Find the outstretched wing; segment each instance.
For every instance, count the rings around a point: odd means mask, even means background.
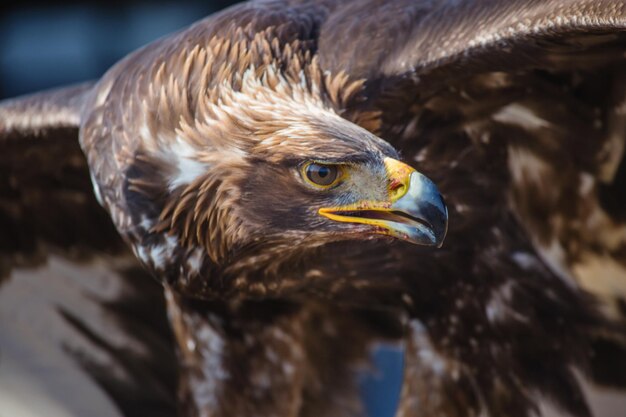
[[[0,103],[0,398],[3,412],[15,415],[42,415],[71,416],[88,415],[97,410],[100,416],[145,415],[146,410],[155,415],[172,415],[174,411],[175,362],[160,286],[147,275],[124,246],[109,218],[94,196],[86,160],[77,141],[82,104],[91,90],[91,83],[75,86],[6,101]]]
[[[482,71],[525,69],[541,66],[567,68],[566,56],[586,51],[587,68],[596,63],[622,57],[619,46],[623,37],[626,9],[622,2],[611,0],[484,0],[447,0],[435,2],[402,0],[387,2],[365,0],[344,2],[324,21],[319,38],[319,52],[323,67],[333,72],[344,71],[356,78],[364,78],[371,81],[386,78],[410,78],[419,83],[426,75],[449,81],[449,75],[463,76]],[[604,44],[605,49],[597,49]]]
[[[62,129],[77,129],[80,121],[80,116],[83,102],[91,90],[93,83],[88,82],[74,86],[61,88],[7,100],[0,103],[1,118],[0,123],[0,134],[4,140],[24,138],[28,136],[45,136]]]
[[[488,1],[396,2],[353,2],[332,14],[322,28],[318,45],[323,67],[334,72],[345,71],[353,77],[367,79],[367,102],[358,106],[382,111],[380,135],[404,151],[406,159],[415,159],[427,171],[442,170],[431,175],[450,177],[458,165],[452,155],[456,150],[498,150],[502,154],[489,157],[506,163],[489,174],[502,180],[491,194],[504,191],[509,195],[502,196],[532,237],[534,245],[557,273],[570,277],[601,296],[626,296],[626,272],[624,268],[626,196],[621,185],[626,179],[622,162],[626,132],[626,58],[626,6],[621,2],[605,0],[562,1]],[[456,218],[472,216],[471,206],[459,204],[451,194],[452,209],[461,208]]]
[[[2,253],[2,267],[5,277],[14,265],[30,266],[34,263],[45,261],[45,252],[52,247],[67,252],[98,250],[120,251],[121,244],[106,214],[99,206],[93,195],[87,164],[78,142],[78,127],[80,119],[81,104],[91,88],[90,83],[76,86],[5,101],[0,104],[0,169],[2,173],[0,181],[0,226],[4,232],[0,237],[0,246]]]
[[[402,151],[405,158],[437,183],[450,209],[450,228],[443,250],[423,256],[406,245],[397,245],[390,255],[389,274],[405,278],[406,301],[413,315],[402,415],[496,415],[525,416],[537,410],[549,415],[548,408],[559,408],[561,413],[584,416],[598,409],[591,394],[583,392],[581,378],[624,386],[624,346],[623,307],[626,294],[626,164],[623,153],[626,134],[626,5],[616,1],[457,0],[453,1],[349,2],[333,12],[321,27],[318,51],[323,68],[334,73],[344,71],[355,79],[366,79],[364,95],[353,103],[347,115],[380,111],[377,133]]]

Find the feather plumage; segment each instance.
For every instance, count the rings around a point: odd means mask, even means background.
[[[17,156],[11,137],[39,137],[28,141],[28,148],[64,147],[64,159],[39,165],[44,172],[74,161],[77,198],[62,200],[65,208],[80,200],[80,217],[86,221],[71,240],[18,226],[32,199],[18,199],[3,215],[19,236],[47,243],[39,259],[49,251],[83,248],[93,263],[104,251],[115,255],[112,265],[128,256],[89,194],[87,164],[94,183],[95,194],[138,259],[163,283],[180,366],[179,401],[184,415],[361,415],[353,377],[377,342],[402,340],[405,351],[404,385],[398,411],[401,416],[544,415],[599,415],[594,385],[625,386],[626,331],[623,313],[626,276],[624,253],[624,54],[626,47],[626,6],[612,0],[542,1],[353,1],[274,1],[240,4],[146,47],[122,60],[95,84],[0,105],[2,147]],[[297,161],[320,156],[373,170],[379,154],[397,157],[396,151],[437,183],[448,204],[451,222],[444,248],[434,251],[419,250],[410,244],[385,240],[337,242],[340,231],[311,213],[319,194],[301,191],[289,169]],[[34,168],[20,170],[12,157],[3,162],[13,177],[33,178]],[[5,271],[15,271],[20,262],[13,245],[6,244]],[[43,194],[41,181],[25,182],[20,191],[25,197],[31,188]],[[368,191],[363,186],[342,196],[346,200]],[[120,405],[129,400],[117,391],[108,390]],[[62,127],[70,139],[50,137]],[[77,132],[87,165],[76,147]],[[97,224],[101,233],[82,233]],[[2,189],[15,191],[14,180]],[[100,383],[115,387],[112,377]]]

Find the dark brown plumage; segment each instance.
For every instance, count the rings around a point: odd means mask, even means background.
[[[58,307],[82,364],[125,415],[172,414],[207,416],[342,416],[363,414],[353,375],[365,367],[371,350],[380,342],[400,342],[405,352],[405,374],[398,416],[462,416],[601,415],[598,386],[626,386],[626,332],[623,307],[626,284],[624,183],[626,6],[617,1],[355,1],[270,1],[237,5],[129,55],[94,84],[0,103],[1,170],[8,173],[1,184],[0,222],[14,232],[2,240],[4,280],[0,295],[20,291],[19,270],[59,258],[73,266],[52,271],[57,280],[77,265],[98,266],[118,288],[113,300],[86,297],[103,310],[81,318]],[[163,285],[172,339],[164,325],[162,302],[147,282],[128,278],[133,262],[89,190],[87,167],[99,202],[143,266]],[[340,180],[326,189],[306,182],[306,166],[340,167]],[[441,249],[423,249],[402,240],[438,245],[445,234],[444,208],[431,182],[395,160],[400,158],[435,181],[449,208],[449,232]],[[176,345],[179,382],[174,400],[172,346]],[[397,204],[415,190],[418,177],[422,188],[410,207]],[[103,323],[111,315],[116,330],[107,336]],[[87,164],[76,146],[77,132]],[[128,349],[137,361],[124,359]]]

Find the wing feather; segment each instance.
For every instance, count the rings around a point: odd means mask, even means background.
[[[626,4],[610,0],[544,1],[465,0],[433,2],[398,1],[391,4],[373,1],[347,3],[330,15],[320,30],[319,52],[322,65],[332,72],[344,71],[354,78],[366,78],[366,99],[353,106],[381,112],[380,135],[429,170],[428,165],[433,164],[431,175],[445,179],[448,164],[457,163],[450,152],[441,155],[444,137],[464,136],[470,140],[465,152],[504,145],[496,157],[505,163],[489,175],[507,176],[511,181],[498,185],[502,191],[502,204],[508,205],[522,223],[544,259],[561,277],[572,277],[589,290],[606,299],[626,297],[626,272],[623,192],[619,187],[624,181],[624,75],[626,68]],[[499,145],[486,143],[495,136]],[[467,216],[477,215],[476,211],[466,210]],[[448,152],[454,142],[447,138]],[[459,207],[472,207],[459,200]],[[613,313],[619,308],[613,299]]]
[[[589,416],[591,412],[582,396],[593,402],[594,394],[581,391],[592,382],[624,387],[619,365],[611,371],[603,363],[622,364],[625,350],[623,307],[626,296],[626,236],[624,118],[626,59],[626,4],[607,0],[490,0],[349,2],[332,13],[321,27],[318,52],[324,69],[366,81],[364,93],[348,110],[380,112],[380,128],[376,133],[402,151],[404,158],[435,180],[446,199],[451,217],[447,240],[441,251],[422,255],[400,245],[393,249],[396,263],[386,269],[387,276],[400,276],[405,282],[405,301],[413,319],[407,351],[404,394],[400,415],[551,415],[547,409],[556,407],[562,415]]]
[[[626,7],[623,2],[611,0],[581,0],[573,1],[551,0],[489,0],[483,1],[469,0],[419,1],[403,0],[390,3],[372,0],[347,2],[327,19],[320,30],[319,51],[321,63],[330,71],[345,71],[355,77],[371,80],[383,77],[423,77],[432,70],[441,73],[444,69],[465,74],[469,71],[497,66],[510,69],[523,64],[537,64],[539,60],[554,67],[557,63],[546,50],[549,41],[562,41],[560,52],[578,50],[615,40],[626,28]],[[612,51],[619,56],[619,49]]]
[[[95,198],[86,159],[79,145],[79,127],[83,105],[91,92],[92,83],[74,86],[0,102],[0,305],[0,396],[3,400],[3,411],[27,415],[40,415],[45,412],[57,416],[79,416],[94,412],[104,416],[135,415],[173,415],[174,411],[175,372],[172,341],[166,319],[162,289],[141,267],[122,242],[109,217]]]
[[[0,103],[0,213],[0,224],[4,232],[0,237],[0,263],[5,276],[12,266],[43,262],[50,248],[76,254],[93,250],[121,250],[121,243],[109,219],[94,197],[86,160],[79,146],[78,135],[82,105],[91,90],[91,82],[5,101]]]
[[[67,128],[78,128],[82,106],[94,83],[87,82],[78,85],[56,89],[7,100],[0,102],[0,138],[5,140],[17,137],[22,137],[32,135],[40,136],[52,130]]]

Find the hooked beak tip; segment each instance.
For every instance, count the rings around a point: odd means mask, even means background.
[[[409,235],[409,241],[430,246],[434,246],[438,248],[442,246],[447,233],[448,221],[448,211],[443,198],[435,184],[430,179],[415,170],[411,173],[408,190],[404,196],[398,200],[392,205],[392,209],[405,213],[409,216],[420,220],[424,225],[424,227],[415,227]]]

